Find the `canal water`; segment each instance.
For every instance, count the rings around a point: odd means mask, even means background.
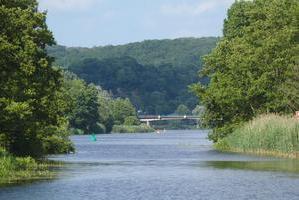
[[[123,134],[99,135],[96,142],[91,141],[89,136],[76,136],[72,138],[76,146],[77,153],[73,154],[50,157],[52,159],[66,162],[65,166],[58,170],[58,177],[53,180],[48,180],[31,183],[0,188],[0,200],[7,200],[112,200],[228,200],[235,199],[240,200],[245,199],[252,200],[256,199],[261,200],[299,200],[299,165],[297,161],[268,158],[218,152],[212,149],[212,144],[207,139],[207,131],[166,131],[166,133],[158,134]]]

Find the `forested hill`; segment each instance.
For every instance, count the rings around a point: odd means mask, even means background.
[[[85,58],[95,58],[100,59],[120,57],[131,57],[137,60],[141,65],[159,65],[167,63],[171,64],[175,66],[189,65],[193,64],[198,66],[200,57],[209,53],[214,46],[215,48],[218,38],[212,37],[204,37],[202,38],[182,38],[170,40],[171,39],[157,40],[147,40],[142,42],[130,43],[131,44],[112,46],[112,45],[89,48],[74,47],[68,48],[64,46],[56,46],[48,48],[48,51],[50,55],[56,58],[56,63],[61,66],[67,67],[80,61]]]
[[[87,48],[68,48],[61,46],[55,46],[48,49],[49,54],[56,58],[56,63],[59,65],[69,69],[87,82],[102,86],[106,90],[111,91],[115,97],[129,97],[137,109],[149,114],[169,114],[174,112],[178,106],[182,104],[187,106],[191,110],[195,107],[198,101],[196,97],[188,91],[188,85],[199,81],[197,72],[201,69],[201,57],[209,53],[216,45],[218,38],[212,37],[206,38],[183,38],[171,40],[152,40],[124,45]]]

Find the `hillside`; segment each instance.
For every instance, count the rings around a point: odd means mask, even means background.
[[[138,109],[147,114],[166,114],[173,113],[180,104],[185,104],[191,111],[196,105],[198,100],[194,95],[188,92],[188,85],[199,81],[197,73],[201,68],[201,57],[209,53],[216,45],[218,38],[208,37],[210,38],[183,38],[172,40],[151,40],[124,45],[87,48],[67,48],[63,46],[50,47],[48,51],[50,55],[56,58],[56,64],[64,67],[75,73],[89,83],[93,83],[97,85],[101,85],[104,89],[112,92],[115,97],[128,97]]]
[[[50,55],[56,58],[56,63],[61,66],[67,67],[86,58],[96,58],[100,60],[107,58],[122,57],[131,57],[137,60],[140,64],[147,65],[159,65],[169,63],[175,66],[188,65],[194,64],[198,66],[199,64],[200,57],[209,53],[214,46],[215,48],[218,38],[212,37],[205,37],[203,38],[181,38],[172,40],[168,39],[160,40],[148,40],[141,42],[129,43],[131,44],[112,46],[113,45],[89,48],[73,47],[68,48],[64,46],[59,46],[49,47],[48,51]]]

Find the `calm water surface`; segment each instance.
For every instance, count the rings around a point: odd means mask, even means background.
[[[299,200],[299,165],[296,161],[223,153],[213,150],[210,143],[206,138],[208,134],[204,131],[169,131],[162,134],[126,134],[104,135],[98,136],[98,141],[92,142],[88,136],[77,136],[72,138],[76,146],[77,154],[50,157],[51,159],[63,161],[67,163],[63,168],[58,170],[58,179],[0,188],[0,200],[77,200],[81,199],[92,200],[206,200],[255,199],[284,200]]]

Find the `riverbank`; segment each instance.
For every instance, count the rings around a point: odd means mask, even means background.
[[[46,161],[37,161],[30,157],[23,158],[17,157],[15,157],[9,154],[3,150],[0,150],[0,186],[3,185],[30,181],[42,179],[49,179],[54,178],[55,174],[49,170],[49,166],[53,166],[53,163]]]
[[[225,138],[219,141],[215,144],[215,148],[221,151],[225,151],[243,153],[271,156],[288,158],[299,159],[299,120],[291,117],[270,114],[261,116],[247,123]]]
[[[115,133],[146,133],[155,132],[155,129],[146,125],[142,124],[140,125],[114,125],[113,128],[112,132]]]

